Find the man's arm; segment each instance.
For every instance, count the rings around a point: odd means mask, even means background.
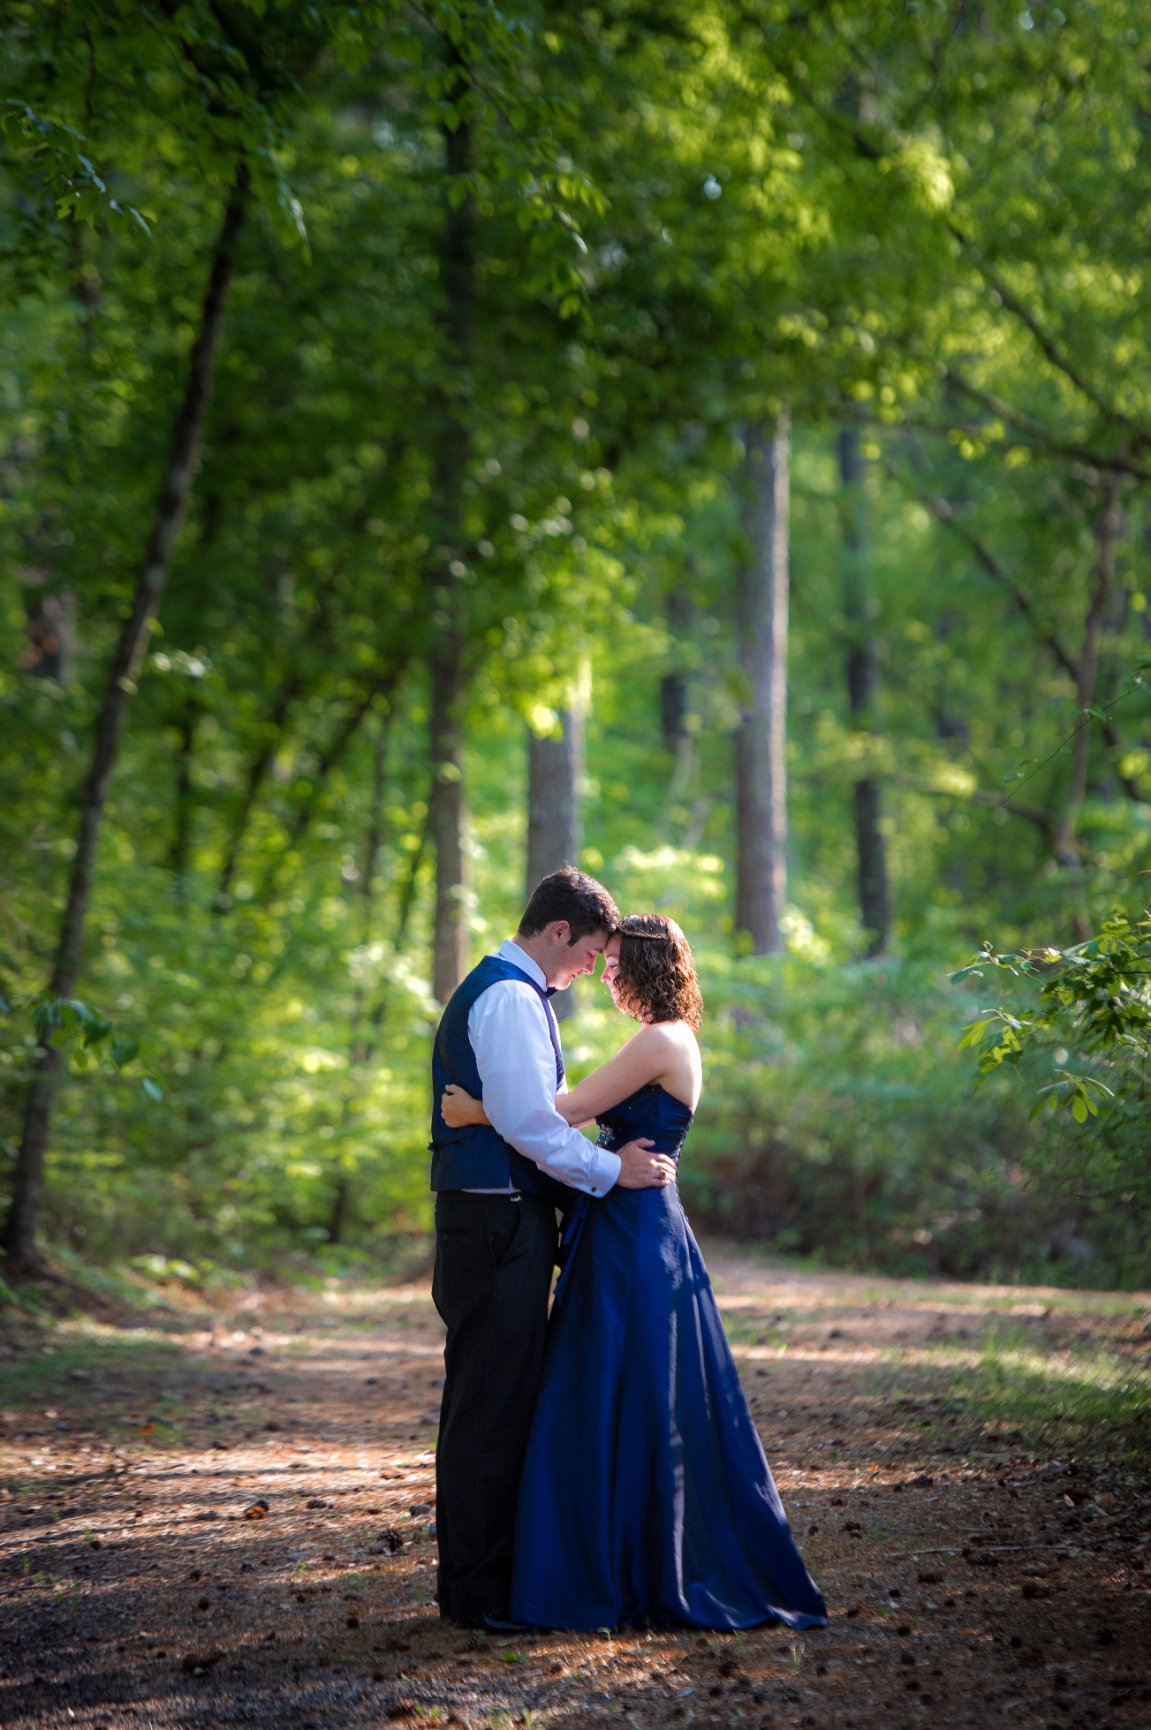
[[[555,1106],[555,1056],[540,998],[529,984],[502,980],[482,994],[470,1010],[468,1028],[483,1087],[483,1106],[490,1122],[504,1140],[550,1175],[587,1195],[600,1196],[619,1182],[625,1187],[657,1186],[667,1181],[667,1163],[633,1142],[617,1153],[598,1147],[564,1121]]]

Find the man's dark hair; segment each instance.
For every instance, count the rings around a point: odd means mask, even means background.
[[[520,922],[519,935],[533,937],[552,922],[566,920],[570,926],[569,944],[593,932],[604,931],[610,935],[620,923],[619,910],[608,892],[598,881],[570,866],[565,866],[543,878],[531,895]]]

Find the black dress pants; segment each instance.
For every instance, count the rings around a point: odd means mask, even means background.
[[[444,1191],[436,1199],[436,1257],[432,1291],[435,1305],[447,1328],[445,1376],[436,1459],[436,1524],[439,1558],[437,1593],[441,1615],[465,1621],[507,1616],[518,1487],[542,1369],[549,1291],[557,1240],[555,1208],[540,1198]]]

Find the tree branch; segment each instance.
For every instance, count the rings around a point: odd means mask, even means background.
[[[1090,447],[1059,440],[1042,425],[994,394],[975,385],[951,367],[943,367],[941,375],[945,382],[1018,430],[1050,452],[1080,461],[1098,470],[1129,476],[1141,481],[1151,481],[1151,470],[1139,464],[1126,454],[1104,454]]]
[[[948,220],[946,227],[970,258],[983,279],[999,297],[1002,303],[1025,327],[1051,366],[1064,375],[1080,394],[1106,417],[1127,429],[1140,448],[1151,448],[1151,434],[1122,411],[1105,401],[1061,350],[1036,317],[995,270],[980,257],[974,242],[957,223]]]

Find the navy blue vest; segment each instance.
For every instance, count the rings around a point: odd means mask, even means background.
[[[556,1089],[565,1076],[557,1026],[546,1000],[549,993],[519,967],[497,956],[487,956],[463,979],[446,1006],[435,1037],[432,1060],[433,1085],[431,1186],[432,1190],[499,1189],[509,1184],[527,1193],[546,1197],[561,1206],[571,1199],[572,1192],[510,1146],[489,1124],[452,1129],[443,1121],[439,1097],[449,1082],[463,1086],[469,1093],[482,1098],[482,1085],[475,1054],[468,1036],[468,1019],[473,1003],[496,982],[509,979],[523,980],[538,993],[556,1058]]]

